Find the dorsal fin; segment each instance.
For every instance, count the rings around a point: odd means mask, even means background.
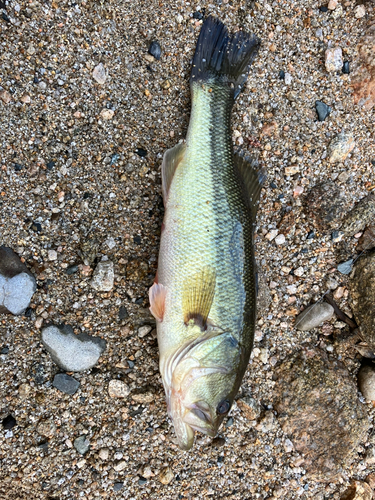
[[[168,150],[164,154],[162,165],[162,187],[164,203],[166,203],[167,196],[175,172],[179,164],[183,158],[186,148],[186,143],[180,143]]]
[[[206,329],[208,316],[211,308],[215,292],[216,282],[216,273],[213,268],[206,267],[194,275],[184,284],[183,297],[183,311],[185,324],[188,324],[192,320],[204,330]]]
[[[238,175],[245,199],[251,211],[253,224],[255,222],[257,210],[259,203],[260,195],[262,187],[266,179],[266,174],[265,169],[261,168],[259,165],[256,157],[246,156],[241,152],[236,152],[234,155],[234,167]]]

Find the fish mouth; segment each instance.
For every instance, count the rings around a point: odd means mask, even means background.
[[[217,430],[217,426],[214,422],[208,409],[208,405],[204,404],[205,408],[204,410],[200,404],[195,403],[188,408],[186,408],[180,398],[173,398],[171,401],[171,407],[170,416],[173,422],[179,448],[187,452],[194,445],[195,432],[200,432],[211,437],[215,437]]]

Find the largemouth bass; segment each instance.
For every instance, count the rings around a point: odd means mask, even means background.
[[[192,111],[185,143],[179,144],[165,153],[162,166],[162,184],[165,212],[162,229],[157,277],[150,291],[150,309],[156,319],[161,373],[165,390],[169,415],[173,421],[180,449],[188,450],[193,446],[195,430],[214,437],[223,419],[229,410],[243,378],[252,348],[256,308],[256,286],[254,272],[253,231],[259,198],[264,175],[255,162],[233,153],[230,124],[231,109],[247,78],[250,65],[257,53],[260,42],[256,36],[240,31],[231,36],[223,24],[210,16],[202,26],[194,57],[191,78]]]

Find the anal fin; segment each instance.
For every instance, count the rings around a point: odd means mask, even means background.
[[[183,158],[186,148],[186,143],[180,143],[168,150],[164,154],[162,165],[162,187],[164,203],[166,202],[167,197],[170,186],[175,172],[179,164]]]
[[[204,330],[206,329],[208,318],[214,297],[216,284],[216,272],[211,268],[207,267],[194,275],[185,283],[183,294],[183,311],[185,324],[188,324],[192,320]]]

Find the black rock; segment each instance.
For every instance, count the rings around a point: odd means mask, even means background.
[[[323,121],[327,118],[331,111],[331,107],[325,104],[324,102],[320,101],[316,101],[315,104],[316,109],[319,121]]]
[[[9,23],[11,22],[8,16],[4,11],[2,14],[2,19],[7,22]]]
[[[270,181],[270,186],[272,189],[276,189],[277,187],[277,185],[272,181],[271,183]]]
[[[279,73],[279,79],[281,80],[285,79],[285,72],[282,70],[280,70]]]
[[[41,232],[42,231],[42,227],[40,223],[34,222],[33,222],[30,227],[33,231],[37,232]]]
[[[307,239],[312,239],[316,236],[315,235],[314,231],[310,231],[307,236]]]
[[[319,7],[319,10],[322,12],[326,12],[328,11],[328,7],[326,6],[323,6]]]
[[[4,354],[2,355],[8,354],[9,350],[9,347],[3,347],[1,350],[0,354]]]
[[[142,148],[137,148],[135,152],[137,154],[141,157],[146,157],[147,155],[147,150],[146,150]]]
[[[127,310],[125,306],[120,306],[118,316],[119,316],[119,320],[123,320],[129,317],[128,311]]]
[[[23,165],[16,163],[15,162],[14,167],[15,171],[21,171],[24,167]]]
[[[155,59],[159,60],[161,56],[161,49],[160,45],[157,41],[153,41],[150,45],[148,51]]]
[[[62,392],[63,392],[70,395],[76,394],[75,393],[78,389],[80,385],[80,384],[77,380],[72,377],[68,375],[63,373],[58,373],[60,374],[55,375],[53,382],[53,386]]]
[[[147,483],[147,479],[141,476],[140,475],[138,482],[139,485],[143,485]]]
[[[351,73],[350,72],[349,61],[344,61],[342,69],[342,73],[347,74]]]
[[[16,419],[11,415],[9,415],[2,420],[2,424],[4,428],[5,429],[9,430],[16,426],[17,424]]]
[[[139,244],[137,245],[141,244],[142,240],[140,236],[139,235],[135,235],[133,239],[134,243]]]
[[[144,299],[145,298],[141,297],[137,299],[136,298],[135,304],[140,305],[142,305],[144,300]]]
[[[39,83],[39,79],[36,75],[33,79],[33,83],[38,84]]]
[[[193,18],[195,19],[202,20],[203,18],[203,14],[201,12],[197,11],[193,13]]]
[[[134,366],[135,365],[133,361],[129,360],[127,360],[127,362],[129,366],[129,367],[131,370]]]
[[[114,488],[113,486],[114,491],[120,491],[122,488],[124,483],[122,482],[117,482],[115,483],[114,484]]]
[[[46,165],[46,166],[48,170],[52,170],[54,168],[55,164],[55,162],[53,161],[49,161]]]
[[[65,270],[66,274],[71,275],[77,272],[78,270],[78,265],[73,265],[69,267]]]

